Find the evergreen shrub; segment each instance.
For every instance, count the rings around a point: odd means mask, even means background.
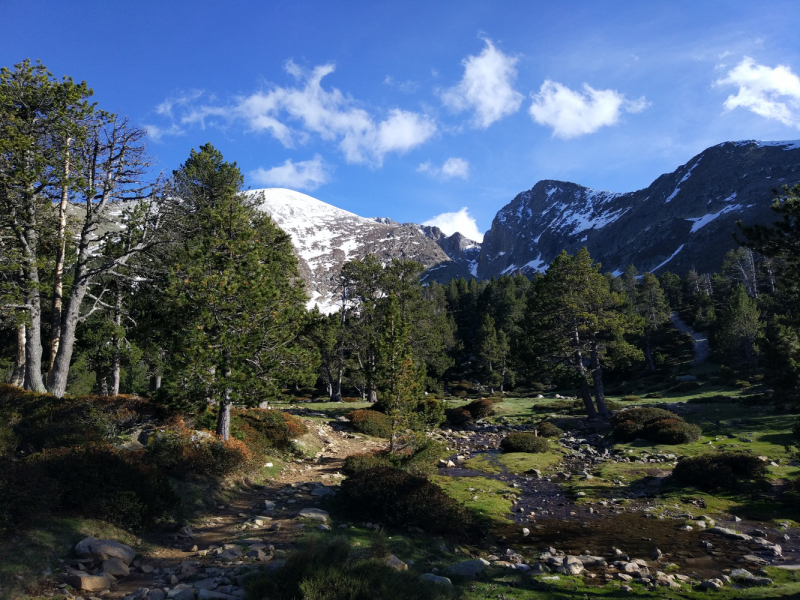
[[[391,422],[388,416],[384,413],[373,410],[362,409],[354,411],[348,414],[347,417],[356,429],[365,434],[377,437],[387,438],[391,436]]]
[[[702,431],[698,426],[687,423],[680,417],[669,411],[662,409],[645,407],[621,411],[612,417],[613,433],[615,440],[619,442],[628,442],[640,438],[659,444],[677,444],[695,441],[700,437]]]
[[[474,421],[471,413],[464,408],[453,408],[445,410],[445,415],[449,424],[453,426],[460,427],[467,426],[473,423]]]
[[[620,400],[626,402],[641,402],[641,397],[637,395],[626,395],[622,397],[621,396]]]
[[[353,548],[345,536],[323,538],[314,536],[306,539],[302,546],[289,555],[285,565],[264,574],[257,573],[250,578],[248,585],[248,598],[279,600],[311,599],[316,600],[444,600],[460,596],[454,587],[423,581],[416,572],[398,570],[386,564],[389,552],[383,537],[377,537],[368,548]]]
[[[379,467],[390,467],[393,465],[386,456],[381,454],[376,454],[360,453],[346,457],[343,463],[342,472],[349,477],[363,471]]]
[[[547,421],[544,421],[536,426],[539,436],[547,438],[559,437],[563,434],[562,430],[553,424]]]
[[[358,472],[344,480],[341,487],[341,498],[361,517],[398,527],[415,526],[433,534],[453,534],[462,535],[470,532],[474,525],[474,515],[464,506],[449,496],[439,487],[425,477],[413,474],[394,467],[376,467]]]
[[[670,392],[678,393],[682,393],[689,392],[699,389],[702,385],[702,383],[698,381],[685,381],[681,382],[669,389]]]
[[[655,443],[671,445],[689,443],[698,440],[703,432],[699,426],[688,423],[679,418],[673,418],[656,421],[647,425],[644,429],[643,434],[644,438]]]
[[[474,420],[481,419],[495,414],[494,403],[491,399],[481,398],[483,399],[476,400],[465,406],[463,408],[469,412]]]
[[[209,432],[186,429],[181,420],[174,428],[155,436],[148,444],[145,450],[145,462],[179,477],[198,475],[223,477],[245,469],[252,459],[252,454],[245,443],[239,440],[232,438],[224,442]]]
[[[500,443],[501,449],[505,452],[515,452],[538,453],[546,452],[549,448],[549,443],[547,439],[543,437],[538,437],[532,433],[520,432],[507,435]]]
[[[680,458],[672,473],[672,477],[675,482],[684,485],[689,485],[710,491],[735,489],[745,481],[756,480],[763,480],[767,474],[767,465],[754,454],[747,452],[726,451],[722,452],[708,453],[692,457]]]
[[[646,394],[645,398],[650,399],[661,399],[665,398],[664,394],[660,392],[654,392]]]

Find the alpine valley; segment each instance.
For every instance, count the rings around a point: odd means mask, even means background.
[[[316,304],[328,312],[336,309],[336,282],[343,263],[373,253],[383,262],[397,257],[419,261],[426,269],[423,279],[442,283],[458,277],[485,279],[520,272],[528,276],[545,268],[563,249],[572,254],[585,245],[594,259],[603,264],[603,270],[619,273],[632,263],[641,271],[660,273],[668,270],[684,276],[692,267],[701,273],[718,269],[726,252],[735,247],[736,220],[748,224],[773,222],[777,219],[770,207],[780,188],[800,182],[800,141],[778,142],[726,142],[707,149],[671,173],[662,175],[645,189],[624,193],[594,190],[571,182],[543,180],[518,195],[497,213],[481,244],[456,233],[447,237],[439,228],[398,222],[385,218],[364,218],[297,192],[278,188],[250,192],[261,195],[261,207],[291,236],[310,298],[309,306]]]

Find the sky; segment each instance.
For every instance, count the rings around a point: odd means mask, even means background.
[[[41,60],[55,76],[87,81],[100,108],[121,114],[148,131],[148,144],[157,170],[169,173],[185,161],[192,149],[209,142],[240,167],[250,188],[283,187],[298,190],[359,215],[430,224],[480,240],[498,210],[542,179],[567,180],[593,188],[621,192],[641,189],[711,145],[734,140],[800,139],[800,3],[794,1],[499,1],[281,1],[139,0],[135,2],[0,0],[0,66],[11,68],[24,59]]]

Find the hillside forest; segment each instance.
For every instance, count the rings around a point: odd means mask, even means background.
[[[351,515],[353,506],[384,527],[470,540],[462,554],[479,555],[482,541],[508,526],[510,503],[475,511],[464,483],[438,472],[463,445],[449,436],[483,430],[503,456],[551,457],[550,462],[502,466],[502,473],[545,475],[591,434],[607,452],[629,453],[649,439],[655,446],[687,444],[687,458],[703,456],[708,415],[685,420],[664,404],[704,397],[703,410],[733,401],[744,416],[782,410],[780,451],[790,461],[792,419],[800,394],[800,187],[776,189],[774,226],[740,224],[731,234],[739,243],[714,273],[641,273],[634,264],[618,275],[608,272],[585,251],[560,255],[541,273],[422,284],[423,265],[399,258],[383,264],[371,255],[346,263],[336,280],[337,311],[329,314],[306,308],[307,298],[289,237],[258,206],[258,195],[247,194],[238,164],[209,144],[196,148],[169,174],[153,172],[144,129],[93,104],[87,84],[53,77],[43,65],[27,61],[0,71],[0,374],[6,383],[0,393],[0,530],[18,541],[45,517],[91,517],[132,533],[179,530],[220,497],[216,488],[207,503],[187,501],[186,490],[202,481],[258,481],[266,487],[276,473],[261,466],[306,460],[295,442],[332,419],[376,446],[358,448],[343,462],[344,482],[330,511]],[[252,598],[385,598],[367,574],[388,540],[370,538],[376,554],[345,561],[355,537],[308,541],[278,574],[245,586]],[[403,597],[489,597],[468,587],[469,574],[454,571],[451,587],[420,589],[395,570]],[[335,571],[343,581],[359,581],[374,591],[340,596],[313,595],[308,586]],[[674,486],[715,492],[699,465],[676,459]],[[753,453],[719,451],[708,474],[729,460],[743,461],[756,483],[767,475]],[[472,465],[490,485],[499,485],[497,465],[472,447]],[[0,572],[0,585],[18,585],[19,565]],[[125,451],[131,433],[145,427],[152,437]],[[789,513],[796,510],[787,472],[781,474]],[[729,498],[759,495],[744,482]],[[636,585],[658,587],[657,576],[638,576]],[[550,561],[547,571],[556,572],[568,562]],[[538,584],[519,585],[534,599]],[[333,564],[314,563],[324,553]]]

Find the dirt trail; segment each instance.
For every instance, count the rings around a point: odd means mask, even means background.
[[[686,323],[680,318],[677,312],[672,312],[669,319],[681,333],[689,333],[693,339],[693,348],[695,356],[692,365],[699,365],[705,362],[709,355],[710,349],[707,336],[701,333],[696,332]]]

